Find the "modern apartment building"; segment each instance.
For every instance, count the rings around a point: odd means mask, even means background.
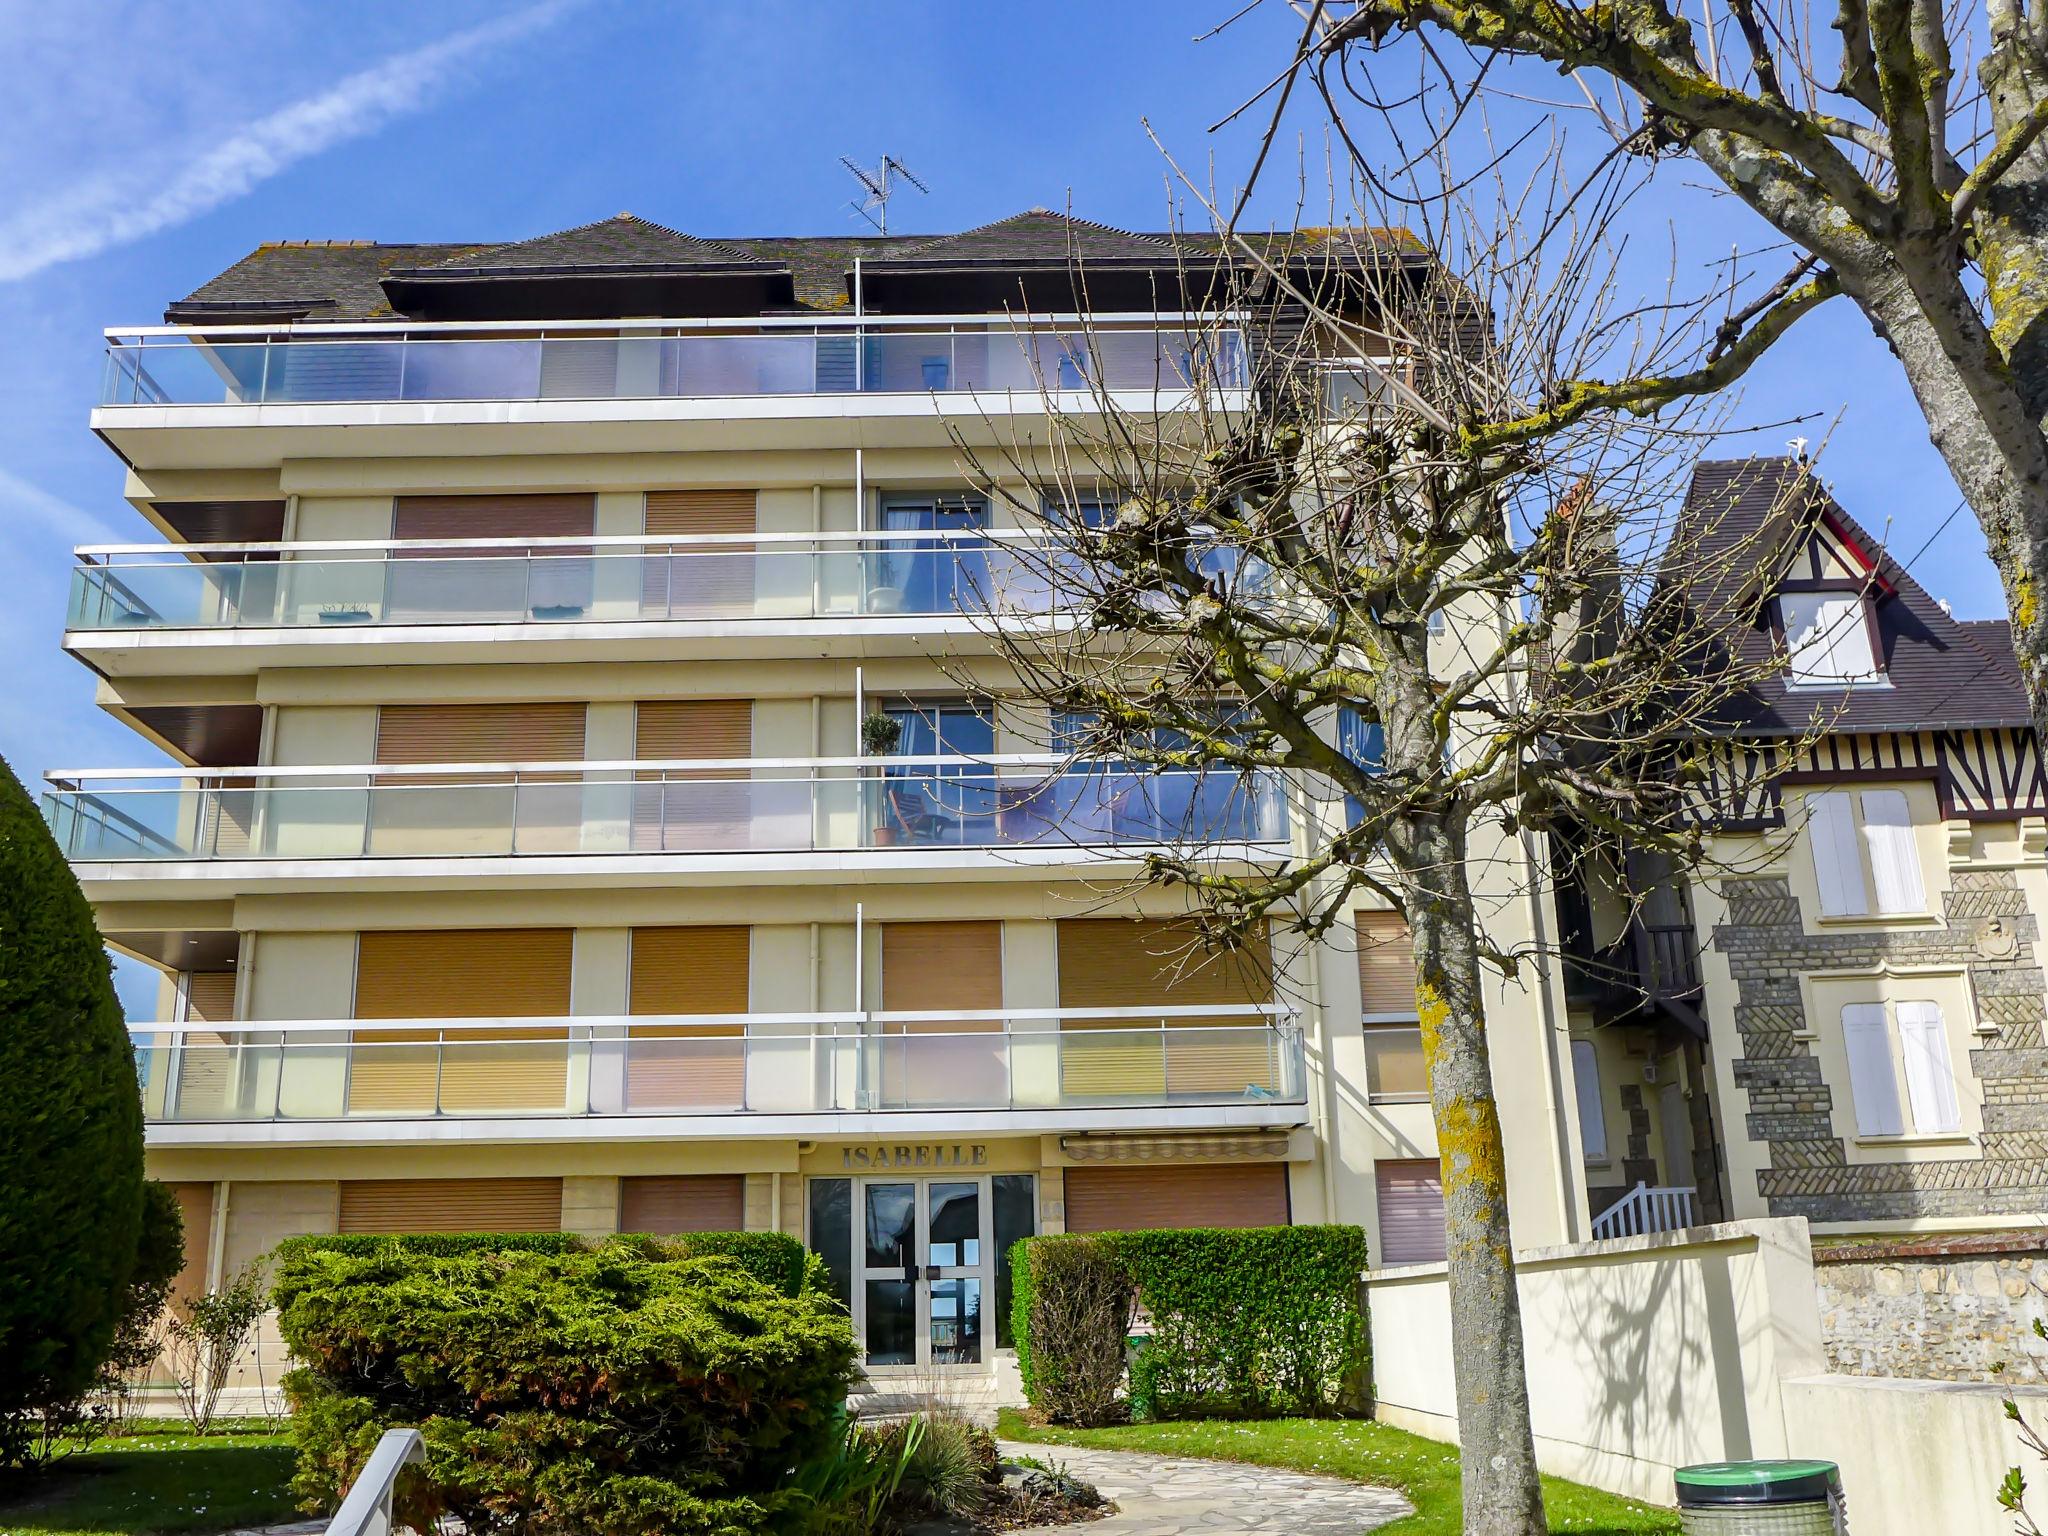
[[[1403,936],[1388,914],[1359,909],[1342,939],[1304,950],[1278,933],[1240,962],[1189,965],[1178,898],[1132,885],[1146,849],[1196,828],[1226,866],[1271,860],[1341,812],[1284,784],[1096,769],[1051,775],[1063,723],[1018,698],[989,626],[1061,622],[1015,551],[1040,536],[969,486],[963,450],[1026,466],[1046,450],[1050,410],[1174,411],[1243,401],[1247,337],[1191,341],[1202,246],[1036,212],[949,237],[700,240],[629,215],[511,245],[267,244],[168,309],[164,324],[112,331],[95,430],[127,467],[126,495],[162,541],[81,551],[65,645],[99,676],[99,700],[175,765],[53,774],[47,811],[114,945],[163,968],[160,1020],[138,1025],[152,1174],[177,1184],[188,1215],[189,1285],[236,1271],[290,1233],[543,1228],[586,1232],[783,1229],[825,1256],[851,1305],[871,1375],[941,1370],[992,1384],[1007,1329],[1003,1252],[1020,1234],[1142,1225],[1358,1221],[1386,1264],[1442,1256],[1436,1163]],[[1496,987],[1490,1002],[1520,1240],[1563,1243],[1589,1231],[1563,972]],[[1503,943],[1554,941],[1521,841],[1504,838],[1480,877]]]

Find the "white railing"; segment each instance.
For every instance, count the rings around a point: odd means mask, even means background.
[[[418,1429],[396,1428],[385,1431],[327,1528],[326,1536],[393,1536],[393,1496],[397,1477],[406,1465],[424,1460],[423,1439]]]
[[[969,758],[904,754],[892,757],[322,766],[51,771],[43,811],[67,857],[82,862],[138,862],[696,854],[771,854],[878,849],[1091,848],[1169,844],[1229,847],[1286,843],[1289,825],[1281,780],[1276,774],[1171,770],[1025,754]]]
[[[860,393],[1001,395],[1103,389],[1171,393],[1244,387],[1241,333],[1204,317],[1152,315],[1017,320],[983,315],[963,317],[871,317],[550,323],[545,337],[489,324],[122,327],[109,331],[102,406],[172,406],[749,397]]]
[[[1695,1224],[1695,1188],[1688,1186],[1652,1186],[1639,1181],[1636,1186],[1593,1220],[1591,1233],[1596,1241],[1681,1230]]]
[[[77,549],[66,628],[87,631],[289,628],[335,632],[364,627],[540,623],[604,623],[1051,613],[1059,586],[1086,591],[1046,529],[979,529],[737,534],[680,537],[603,535],[504,538],[100,545]]]
[[[147,1119],[154,1124],[530,1117],[597,1117],[1043,1110],[1305,1102],[1304,1058],[1298,1020],[1280,1005],[1245,1005],[718,1015],[299,1020],[140,1024],[130,1027]]]

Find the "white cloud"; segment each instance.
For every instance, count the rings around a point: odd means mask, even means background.
[[[23,522],[37,525],[68,544],[121,543],[122,537],[100,518],[0,467],[0,521],[17,526]]]
[[[375,130],[423,106],[459,66],[551,24],[579,0],[546,0],[388,59],[238,129],[169,168],[109,170],[86,176],[61,195],[35,203],[0,222],[0,282],[23,279],[61,262],[83,258],[181,224],[237,198],[301,160]]]

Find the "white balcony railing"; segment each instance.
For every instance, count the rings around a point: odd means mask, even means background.
[[[1681,1230],[1695,1224],[1695,1188],[1690,1186],[1651,1186],[1640,1182],[1593,1220],[1592,1234],[1595,1241]]]
[[[1079,849],[1168,843],[1225,847],[1284,844],[1289,836],[1285,798],[1277,775],[1200,772],[1022,756],[979,758],[906,756],[881,758],[267,768],[53,772],[42,805],[65,857],[81,863],[794,853],[888,849]]]
[[[985,1012],[309,1021],[132,1026],[147,1118],[155,1124],[581,1116],[793,1114],[1130,1108],[1306,1102],[1302,1042],[1296,1021],[1282,1007],[1170,1007]]]
[[[1052,613],[1063,557],[1035,530],[709,535],[685,539],[632,536],[118,546],[83,547],[73,575],[66,627],[76,631],[287,628],[331,632],[363,627],[549,623],[582,624]]]
[[[102,406],[209,406],[672,399],[855,394],[996,395],[1103,389],[1170,393],[1243,387],[1244,365],[1240,334],[1195,317],[1115,316],[1020,321],[991,317],[820,318],[554,323],[538,338],[530,326],[395,324],[119,328],[109,331]]]

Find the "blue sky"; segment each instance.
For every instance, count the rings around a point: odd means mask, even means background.
[[[1249,165],[1252,131],[1208,127],[1267,81],[1291,47],[1298,22],[1280,0],[1269,0],[1218,39],[1194,40],[1242,0],[1049,0],[1027,7],[763,0],[715,5],[626,0],[517,4],[187,0],[180,5],[0,0],[0,87],[13,127],[0,157],[0,557],[14,584],[0,624],[11,684],[0,692],[0,751],[31,784],[48,768],[146,763],[154,754],[94,707],[92,676],[57,649],[72,544],[147,536],[120,496],[120,464],[88,431],[104,326],[143,323],[264,239],[512,240],[629,210],[699,235],[850,232],[850,181],[837,159],[895,153],[933,188],[898,200],[892,229],[953,231],[1041,204],[1124,227],[1160,227],[1168,216],[1168,170],[1144,125],[1184,164],[1231,186]],[[1948,520],[1958,497],[1893,364],[1854,310],[1840,301],[1802,324],[1746,383],[1739,417],[1756,423],[1815,412],[1816,422],[1740,440],[1730,451],[1776,452],[1794,431],[1830,441],[1822,467],[1846,505],[1965,618],[2003,612],[1996,581],[1968,513]],[[1756,221],[1677,167],[1631,209],[1632,274],[1653,297],[1674,241],[1689,279],[1736,243],[1764,240]],[[1255,210],[1269,222],[1290,219],[1298,179],[1290,150]],[[1521,76],[1532,96],[1562,95],[1555,74]],[[1412,70],[1396,53],[1383,68],[1404,80]]]

